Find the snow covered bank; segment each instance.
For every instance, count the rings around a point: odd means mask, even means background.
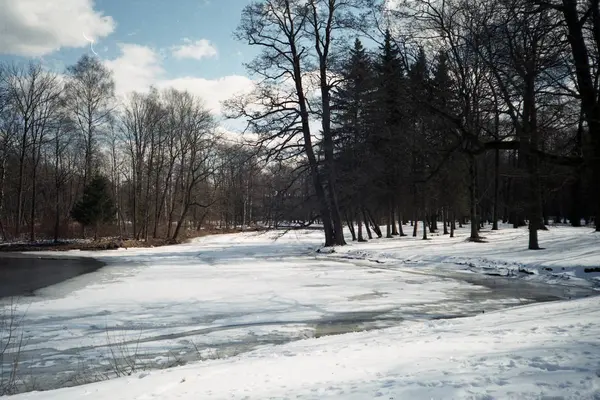
[[[14,400],[64,400],[90,398],[99,400],[134,399],[265,399],[269,398],[334,399],[453,399],[460,398],[483,399],[596,399],[600,397],[600,311],[597,298],[532,305],[456,320],[444,320],[408,323],[383,330],[310,339],[273,347],[268,347],[227,360],[218,360],[167,370],[151,372],[100,383],[48,392],[30,393],[16,396]]]
[[[561,226],[551,227],[546,231],[539,231],[540,243],[544,250],[535,251],[527,250],[528,231],[526,227],[517,229],[502,225],[499,231],[486,230],[482,232],[486,243],[475,243],[464,241],[468,235],[468,228],[459,229],[455,238],[439,234],[429,235],[430,240],[424,241],[419,238],[407,237],[388,239],[376,239],[367,243],[352,243],[346,247],[336,249],[332,257],[360,260],[367,260],[391,267],[421,268],[432,271],[447,270],[488,274],[510,277],[515,277],[555,284],[578,285],[596,287],[600,287],[600,235],[592,229]]]

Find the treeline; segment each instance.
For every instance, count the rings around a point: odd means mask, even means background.
[[[163,238],[173,240],[185,233],[208,227],[233,228],[259,223],[273,226],[284,220],[305,220],[297,205],[307,196],[300,188],[290,192],[291,172],[284,164],[263,168],[256,153],[221,137],[214,118],[198,97],[172,89],[129,94],[125,100],[116,100],[112,74],[95,58],[84,56],[74,65],[69,67],[62,75],[45,69],[38,63],[0,65],[0,232],[2,240],[28,240],[75,237],[93,234],[119,236],[136,239]],[[92,197],[105,196],[101,191],[109,191],[106,206],[96,207]]]
[[[381,223],[387,225],[386,232],[375,232],[388,237],[405,234],[402,224],[412,220],[413,236],[422,221],[422,233],[448,228],[447,221],[472,221],[470,239],[477,242],[482,224],[488,220],[496,230],[500,220],[518,227],[529,224],[529,249],[539,249],[537,232],[553,220],[579,226],[592,221],[598,212],[600,193],[600,99],[598,90],[600,13],[598,1],[464,0],[392,2],[319,0],[262,0],[245,7],[237,38],[263,49],[247,69],[260,81],[254,93],[229,103],[230,115],[249,119],[248,129],[256,134],[272,159],[285,160],[308,173],[325,231],[326,244],[344,244],[342,231],[347,224],[356,240],[364,240]],[[366,51],[359,36],[380,44]]]
[[[81,207],[85,188],[106,187],[114,204],[99,233],[141,239],[157,238],[176,239],[184,233],[210,227],[222,228],[322,224],[327,245],[343,245],[346,226],[357,241],[375,236],[418,235],[442,229],[450,235],[455,223],[471,222],[470,240],[480,240],[479,230],[487,220],[497,230],[499,221],[530,228],[529,248],[539,248],[537,233],[553,220],[577,226],[595,221],[600,199],[600,103],[599,86],[600,12],[597,0],[463,0],[392,2],[373,0],[257,0],[245,7],[235,36],[261,50],[246,66],[256,82],[254,91],[226,102],[227,116],[246,120],[250,139],[243,143],[221,134],[217,122],[198,97],[184,91],[152,89],[116,100],[112,75],[97,59],[85,56],[60,74],[45,70],[40,64],[3,65],[0,70],[0,230],[3,240],[71,237],[84,235],[82,212],[93,207]],[[107,184],[90,185],[99,175]],[[412,233],[403,231],[410,220]]]

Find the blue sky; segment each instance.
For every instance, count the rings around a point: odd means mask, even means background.
[[[172,57],[166,57],[164,67],[171,77],[189,74],[200,75],[205,78],[212,79],[225,75],[244,74],[240,55],[249,50],[248,46],[233,39],[233,31],[237,27],[243,7],[249,0],[96,0],[96,8],[113,17],[117,25],[114,33],[99,43],[100,55],[107,46],[106,56],[113,59],[118,53],[117,42],[134,43],[161,49],[181,44],[183,39],[197,40],[204,39],[208,40],[216,47],[218,54],[215,58],[196,60],[187,59],[177,60]]]
[[[89,43],[85,37],[94,39],[93,48],[100,58],[113,72],[119,94],[125,94],[133,90],[143,91],[153,85],[159,87],[173,86],[179,89],[186,89],[203,97],[211,108],[218,114],[219,101],[251,86],[251,81],[247,78],[242,63],[249,60],[256,50],[234,39],[233,33],[239,22],[242,10],[250,0],[0,0],[0,60],[8,61],[41,60],[50,68],[62,73],[66,66],[73,63],[83,54],[91,52]]]

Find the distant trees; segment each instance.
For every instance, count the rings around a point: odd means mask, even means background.
[[[145,93],[132,93],[121,103],[115,102],[112,75],[97,59],[85,56],[68,69],[63,79],[36,63],[0,65],[0,232],[4,240],[22,238],[24,227],[29,227],[28,239],[33,240],[38,236],[55,239],[82,234],[73,221],[94,228],[94,235],[118,235],[140,239],[163,238],[175,241],[189,230],[197,231],[207,226],[230,228],[253,225],[266,220],[289,222],[293,219],[311,218],[312,211],[298,215],[288,204],[299,204],[300,200],[286,196],[280,197],[282,209],[273,214],[274,194],[278,189],[282,194],[289,185],[270,191],[273,170],[263,170],[254,152],[220,139],[213,117],[200,99],[185,91],[152,89]],[[113,204],[107,207],[109,197]]]
[[[185,91],[152,89],[128,95],[122,103],[115,101],[113,76],[97,58],[84,56],[60,76],[37,65],[0,65],[0,232],[3,239],[28,237],[77,235],[71,212],[82,200],[92,177],[103,174],[105,189],[114,203],[113,222],[99,228],[99,234],[117,234],[142,240],[160,238],[171,240],[206,227],[229,228],[323,224],[326,245],[344,245],[344,224],[357,241],[406,235],[409,222],[414,236],[429,238],[432,232],[453,235],[455,226],[470,222],[470,241],[484,240],[479,233],[486,222],[498,230],[499,221],[529,228],[529,249],[541,248],[537,234],[552,220],[577,226],[597,219],[600,194],[599,52],[600,13],[598,1],[542,0],[416,0],[391,2],[380,0],[253,0],[243,11],[236,37],[261,51],[246,67],[255,79],[255,91],[227,102],[227,115],[247,121],[245,140],[223,134],[200,99]],[[375,16],[381,31],[370,30],[364,20]]]

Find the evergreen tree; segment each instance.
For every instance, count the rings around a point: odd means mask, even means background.
[[[383,44],[375,66],[376,74],[377,90],[374,94],[377,106],[373,114],[376,118],[377,132],[372,139],[374,149],[379,155],[380,162],[378,166],[378,181],[383,190],[381,194],[381,201],[386,204],[387,232],[387,237],[398,234],[394,216],[400,199],[400,187],[406,156],[404,152],[407,147],[405,132],[403,126],[406,109],[405,70],[400,51],[394,41],[390,32],[386,31]]]
[[[363,240],[362,234],[361,211],[368,199],[370,178],[366,169],[369,156],[369,150],[366,145],[366,137],[370,128],[370,121],[368,117],[369,104],[373,87],[373,75],[371,62],[360,40],[356,39],[354,46],[350,51],[349,57],[342,67],[341,72],[343,80],[333,93],[332,97],[334,130],[337,154],[338,176],[341,183],[340,201],[352,234],[356,236],[353,228],[355,219],[359,222],[358,237],[359,242]]]
[[[116,212],[116,208],[110,193],[110,182],[104,176],[97,175],[85,186],[82,199],[75,204],[70,214],[74,219],[85,227],[94,226],[94,239],[97,240],[98,228],[100,224],[109,222],[114,219]]]
[[[460,143],[452,132],[455,128],[449,120],[441,115],[456,115],[456,97],[454,91],[454,83],[450,75],[447,53],[442,50],[437,55],[429,88],[430,105],[439,112],[432,112],[429,118],[431,126],[427,142],[430,153],[428,157],[428,164],[430,165],[428,190],[437,201],[432,205],[440,211],[443,222],[444,234],[448,234],[447,220],[453,220],[453,216],[459,211],[468,209],[467,204],[467,195],[464,191],[463,178],[466,174],[464,156],[460,151]]]

